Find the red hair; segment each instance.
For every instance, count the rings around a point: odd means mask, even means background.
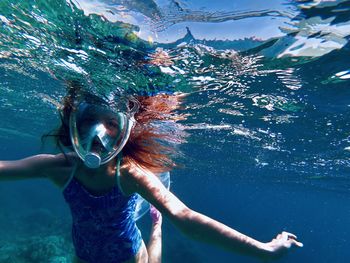
[[[183,96],[178,94],[171,95],[163,94],[158,95],[147,97],[136,97],[140,104],[139,112],[135,116],[136,124],[131,133],[128,142],[123,150],[123,157],[126,162],[133,163],[156,173],[168,171],[177,166],[172,158],[179,154],[179,150],[176,146],[180,143],[185,141],[186,134],[181,130],[180,125],[175,122],[185,119],[186,115],[176,113],[175,110],[179,109],[182,101]]]
[[[136,98],[140,104],[139,111],[134,115],[136,123],[132,130],[128,141],[122,150],[124,161],[130,164],[135,164],[152,172],[159,173],[168,171],[177,166],[173,159],[180,154],[177,145],[185,141],[186,134],[181,128],[177,121],[185,119],[186,115],[177,113],[176,110],[180,108],[181,103],[184,96],[176,93],[171,95],[165,94],[160,94],[153,96],[141,96]],[[79,83],[67,81],[68,87],[68,95],[64,98],[62,107],[60,111],[62,124],[57,130],[48,134],[43,136],[42,139],[49,137],[54,137],[58,147],[62,150],[62,146],[71,148],[72,146],[69,134],[69,117],[73,108],[74,102],[79,95],[87,96],[91,96],[98,102],[99,98],[97,96],[84,92]]]

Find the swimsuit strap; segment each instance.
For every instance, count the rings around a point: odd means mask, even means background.
[[[120,165],[122,157],[122,153],[121,153],[119,154],[118,154],[117,158],[116,171],[115,178],[116,184],[118,187],[120,191],[124,196],[129,196],[127,195],[126,195],[121,186],[120,181]]]
[[[78,163],[76,163],[73,168],[69,177],[67,181],[62,188],[62,191],[64,191],[72,180],[74,176],[78,166]]]

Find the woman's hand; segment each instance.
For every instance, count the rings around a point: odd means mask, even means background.
[[[288,249],[292,247],[292,246],[303,247],[303,245],[301,242],[297,241],[297,237],[294,234],[286,232],[282,232],[282,233],[277,235],[273,240],[269,242],[264,244],[268,255],[266,256],[271,259],[275,259],[280,257],[288,251]]]
[[[152,220],[152,224],[155,225],[160,224],[161,226],[162,222],[162,216],[160,212],[152,205],[150,205],[150,215]]]

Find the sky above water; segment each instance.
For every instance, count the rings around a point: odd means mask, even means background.
[[[198,11],[210,18],[210,13],[214,16],[221,14],[230,17],[230,14],[242,13],[266,10],[277,11],[282,12],[281,16],[274,17],[268,16],[258,18],[253,16],[252,18],[235,20],[228,19],[222,22],[210,22],[190,21],[193,20],[199,20],[192,15],[179,21],[174,24],[170,23],[159,31],[158,24],[148,18],[144,15],[153,12],[151,7],[152,1],[145,1],[146,6],[140,6],[131,1],[126,1],[130,6],[134,7],[132,11],[123,9],[128,5],[118,5],[118,1],[98,0],[77,0],[80,7],[84,10],[85,14],[92,14],[90,13],[103,14],[109,21],[121,21],[139,25],[140,29],[137,33],[140,38],[147,39],[151,39],[157,42],[172,42],[182,37],[186,34],[186,27],[189,27],[195,38],[211,40],[213,39],[228,40],[252,37],[266,39],[283,35],[279,28],[287,22],[296,14],[296,10],[295,6],[283,1],[257,1],[249,0],[244,2],[244,8],[237,0],[207,1],[155,1],[163,14],[171,16],[170,21],[176,17],[176,9],[180,8],[184,10]]]

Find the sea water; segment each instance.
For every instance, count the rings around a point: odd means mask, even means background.
[[[58,153],[53,144],[42,144],[40,137],[55,128],[59,122],[57,107],[66,93],[65,80],[78,80],[86,89],[102,96],[114,90],[134,94],[150,94],[164,91],[186,93],[186,97],[179,113],[188,115],[187,120],[180,122],[182,129],[188,133],[187,142],[181,145],[183,167],[171,172],[171,190],[190,207],[259,240],[268,242],[283,230],[295,233],[304,245],[303,249],[292,249],[280,262],[349,262],[350,182],[348,178],[350,139],[349,114],[350,107],[349,70],[350,1],[215,1],[167,1],[163,0],[135,1],[82,0],[10,1],[5,0],[0,2],[0,160],[14,160],[40,153]],[[43,179],[0,183],[0,228],[0,262],[70,262],[73,251],[70,234],[71,218],[60,191]],[[163,262],[257,262],[252,258],[233,254],[222,249],[190,240],[165,220],[163,228]],[[146,240],[149,230],[149,218],[145,217],[138,222]]]

